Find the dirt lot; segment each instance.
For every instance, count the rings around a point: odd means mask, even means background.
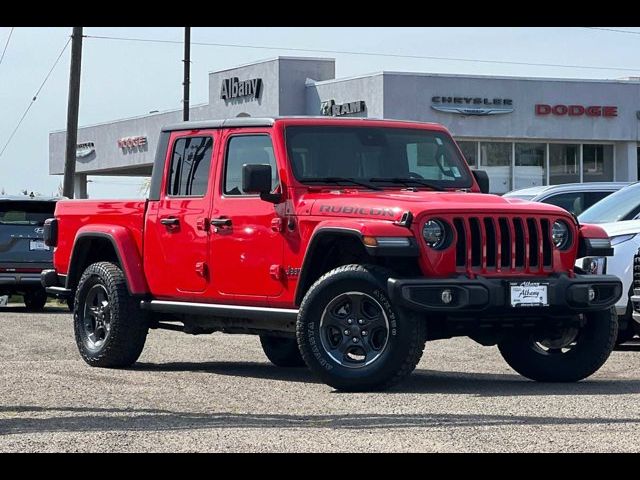
[[[369,452],[374,451],[640,451],[640,345],[616,352],[596,375],[578,384],[538,384],[519,377],[503,362],[496,348],[482,347],[465,338],[428,343],[420,366],[408,380],[388,393],[342,394],[317,381],[306,369],[283,369],[272,366],[263,355],[257,337],[224,335],[194,336],[173,332],[151,331],[138,365],[125,371],[90,368],[79,358],[74,341],[71,316],[65,309],[48,307],[46,314],[29,314],[16,307],[1,307],[0,318],[0,451],[83,451],[100,452],[123,451],[309,451]]]

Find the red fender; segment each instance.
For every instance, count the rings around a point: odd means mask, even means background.
[[[126,278],[129,291],[132,295],[141,295],[149,293],[149,290],[144,273],[142,258],[142,254],[129,230],[123,226],[99,224],[92,224],[80,228],[77,232],[72,251],[70,266],[70,271],[73,264],[73,258],[76,253],[76,248],[80,240],[84,238],[106,238],[111,242],[117,255]]]

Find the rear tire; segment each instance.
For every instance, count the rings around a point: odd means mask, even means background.
[[[23,295],[24,302],[26,307],[28,311],[42,311],[47,301],[47,292],[43,289],[38,289],[27,292]]]
[[[386,389],[399,382],[414,370],[421,357],[426,341],[426,320],[414,316],[392,304],[386,293],[386,282],[392,272],[376,266],[351,264],[339,267],[325,274],[312,285],[301,303],[296,328],[299,347],[306,364],[327,384],[341,391],[372,391]]]
[[[533,380],[544,382],[576,382],[593,374],[605,363],[614,347],[618,332],[618,324],[615,308],[585,314],[586,323],[572,331],[568,328],[551,333],[547,332],[543,334],[522,333],[510,336],[498,344],[500,352],[507,363],[518,373]]]
[[[291,338],[261,335],[260,340],[263,350],[268,359],[275,365],[279,367],[305,367],[306,365],[300,353],[297,342],[295,338]]]
[[[76,343],[82,357],[89,365],[99,367],[127,367],[136,362],[142,352],[148,330],[148,324],[145,312],[140,309],[138,303],[128,292],[125,276],[118,265],[107,262],[99,262],[90,265],[84,272],[77,287],[74,306],[74,326]]]

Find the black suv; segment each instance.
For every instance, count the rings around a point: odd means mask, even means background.
[[[47,299],[47,295],[40,281],[41,270],[52,268],[52,249],[44,244],[43,236],[45,220],[54,216],[55,205],[58,198],[35,196],[0,196],[0,296],[22,295],[27,309],[35,311],[43,309]]]

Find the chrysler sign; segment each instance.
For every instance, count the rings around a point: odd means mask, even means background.
[[[432,103],[431,107],[435,110],[448,113],[452,113],[466,115],[493,115],[510,113],[514,111],[513,100],[508,98],[469,97],[465,96],[432,96]]]
[[[94,142],[85,142],[77,144],[76,149],[76,158],[85,158],[95,152],[95,146]]]

